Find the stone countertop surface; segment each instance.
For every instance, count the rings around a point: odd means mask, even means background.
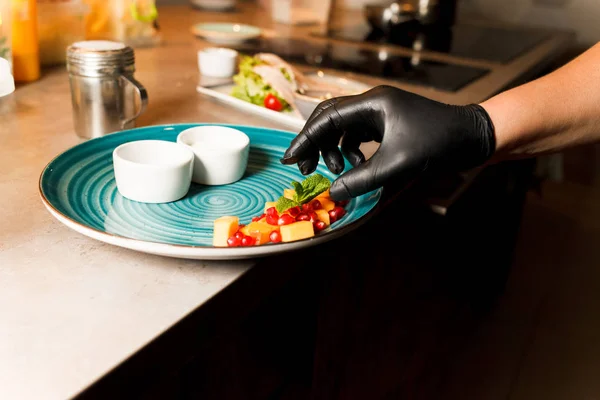
[[[45,70],[39,81],[19,86],[14,94],[0,101],[0,399],[62,399],[74,396],[230,284],[251,268],[258,261],[197,261],[168,258],[144,254],[102,243],[76,233],[55,220],[45,209],[39,197],[38,180],[43,169],[52,158],[82,141],[74,134],[68,76],[64,66]],[[256,24],[265,28],[265,34],[284,35],[306,35],[305,28],[293,28],[275,24],[251,8],[230,14],[199,12],[187,6],[160,7],[160,19],[163,43],[157,47],[136,49],[136,77],[149,91],[149,108],[138,120],[137,126],[172,123],[199,122],[233,123],[282,128],[274,122],[239,111],[197,93],[198,72],[196,51],[207,44],[190,33],[191,24],[203,21],[236,21]],[[450,95],[413,87],[405,87],[440,100],[459,103],[484,99],[540,64],[568,42],[566,35],[556,35],[509,65],[495,66],[488,80],[472,84],[469,90]],[[478,65],[477,61],[459,60],[457,62]]]

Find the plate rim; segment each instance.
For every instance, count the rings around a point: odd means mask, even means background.
[[[376,189],[370,193],[379,197],[373,207],[358,219],[340,228],[309,238],[287,243],[267,244],[258,246],[238,247],[199,246],[168,243],[136,239],[114,234],[94,228],[79,222],[66,215],[56,208],[46,196],[42,187],[43,179],[49,168],[58,158],[71,151],[90,142],[105,140],[107,136],[120,135],[124,136],[131,132],[152,128],[163,128],[194,125],[215,125],[233,127],[243,127],[295,134],[294,132],[264,127],[234,124],[204,123],[177,123],[173,124],[160,124],[134,128],[112,133],[77,144],[63,151],[51,159],[42,170],[38,182],[38,191],[42,202],[51,215],[65,226],[83,235],[99,241],[120,247],[145,253],[178,258],[215,260],[259,258],[309,247],[335,239],[354,230],[366,222],[374,215],[379,212],[382,206],[381,200],[383,193],[383,188]],[[142,250],[146,246],[155,248],[159,251],[150,249]]]

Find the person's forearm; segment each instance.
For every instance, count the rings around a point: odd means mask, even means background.
[[[495,96],[480,104],[486,109],[495,127],[496,141],[496,149],[495,160],[527,157],[561,150],[565,148],[593,142],[600,141],[600,44],[597,44],[573,61],[548,75]]]

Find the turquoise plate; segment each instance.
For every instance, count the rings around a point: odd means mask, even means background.
[[[148,204],[128,200],[119,194],[114,178],[112,152],[119,145],[126,142],[147,139],[175,141],[180,132],[193,126],[211,124],[178,124],[139,128],[116,133],[82,143],[62,153],[47,165],[40,176],[40,190],[42,201],[53,216],[67,226],[89,237],[118,246],[149,253],[182,258],[205,259],[234,259],[259,257],[309,247],[341,236],[360,225],[372,212],[380,200],[381,189],[354,199],[347,205],[347,215],[314,237],[294,242],[247,247],[225,248],[212,246],[213,220],[224,215],[240,216],[240,223],[248,224],[252,217],[262,213],[266,201],[276,200],[293,180],[301,181],[303,177],[295,166],[283,166],[279,161],[295,134],[290,132],[245,126],[227,125],[245,132],[250,138],[251,143],[248,167],[242,179],[230,185],[214,186],[192,185],[187,195],[179,201],[162,204]],[[321,163],[316,171],[333,181],[336,177]]]

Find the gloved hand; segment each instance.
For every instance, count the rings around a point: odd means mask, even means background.
[[[425,171],[460,171],[476,167],[486,162],[495,151],[495,137],[493,124],[487,112],[479,105],[454,106],[441,103],[394,87],[379,86],[359,95],[334,98],[321,103],[309,118],[303,129],[293,141],[281,160],[283,164],[297,164],[302,174],[307,175],[315,171],[321,153],[329,170],[339,175],[344,169],[343,154],[354,167],[335,180],[329,190],[333,199],[342,200],[361,195],[389,183],[396,187],[404,187]],[[367,162],[359,148],[360,143],[374,141],[381,144],[373,156]]]

